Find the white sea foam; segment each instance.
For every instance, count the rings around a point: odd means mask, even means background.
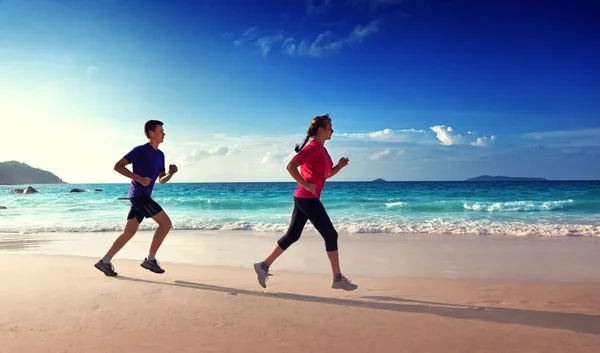
[[[468,210],[490,212],[517,212],[540,211],[550,211],[564,208],[574,204],[574,200],[547,201],[521,201],[499,202],[464,202],[463,207]]]
[[[600,236],[600,225],[590,224],[566,224],[544,223],[508,222],[481,220],[447,219],[432,219],[409,222],[393,222],[389,221],[375,222],[334,222],[336,229],[339,233],[355,234],[360,233],[425,234],[487,235],[510,236]],[[288,223],[278,223],[243,221],[227,222],[208,222],[196,221],[183,223],[174,221],[173,230],[214,230],[270,232],[284,233],[288,227]],[[1,226],[0,233],[82,232],[121,232],[123,224],[119,223],[98,223],[94,224],[66,226],[62,225],[46,226],[15,226],[11,227]],[[140,225],[140,230],[152,230],[156,228],[154,222],[146,221]],[[316,231],[309,222],[304,229],[308,231]]]
[[[390,203],[385,203],[386,207],[389,208],[400,207],[404,207],[406,204],[406,202],[394,202]]]

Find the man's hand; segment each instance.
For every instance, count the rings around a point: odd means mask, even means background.
[[[169,170],[168,174],[171,175],[175,174],[178,170],[177,166],[174,164],[170,164],[169,166]]]
[[[153,180],[147,177],[141,177],[138,181],[139,183],[145,187],[147,187],[152,181]]]

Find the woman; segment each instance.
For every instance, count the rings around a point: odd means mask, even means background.
[[[333,275],[331,287],[335,289],[356,290],[358,286],[342,275],[339,263],[338,247],[337,242],[338,234],[320,200],[320,195],[323,189],[326,179],[332,177],[348,164],[349,160],[343,156],[335,167],[323,143],[331,138],[333,131],[331,121],[328,115],[322,115],[313,119],[308,129],[307,135],[302,146],[296,145],[295,149],[297,153],[287,166],[288,172],[299,184],[294,194],[294,207],[289,228],[283,237],[278,240],[274,249],[264,261],[254,264],[259,284],[265,289],[270,266],[287,248],[299,239],[308,219],[325,240],[326,251],[330,262]],[[297,167],[301,167],[299,172]]]

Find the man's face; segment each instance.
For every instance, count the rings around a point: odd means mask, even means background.
[[[163,126],[159,125],[157,126],[156,126],[155,130],[149,132],[150,138],[150,140],[161,143],[164,141],[165,134]]]

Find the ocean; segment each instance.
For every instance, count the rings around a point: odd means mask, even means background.
[[[327,182],[321,198],[338,232],[352,234],[363,233],[484,235],[507,236],[600,236],[600,181],[545,181],[533,182]],[[155,186],[153,197],[170,216],[175,230],[232,230],[260,232],[285,232],[290,219],[296,182],[262,183],[169,183]],[[119,199],[127,196],[129,184],[57,184],[31,185],[40,192],[33,194],[11,194],[9,190],[26,186],[0,186],[0,205],[7,209],[0,209],[0,233],[91,232],[121,231],[130,206],[129,201]],[[139,229],[148,230],[157,227],[152,220],[144,220]],[[87,190],[81,193],[69,193],[74,187]],[[305,229],[314,230],[309,223]]]

